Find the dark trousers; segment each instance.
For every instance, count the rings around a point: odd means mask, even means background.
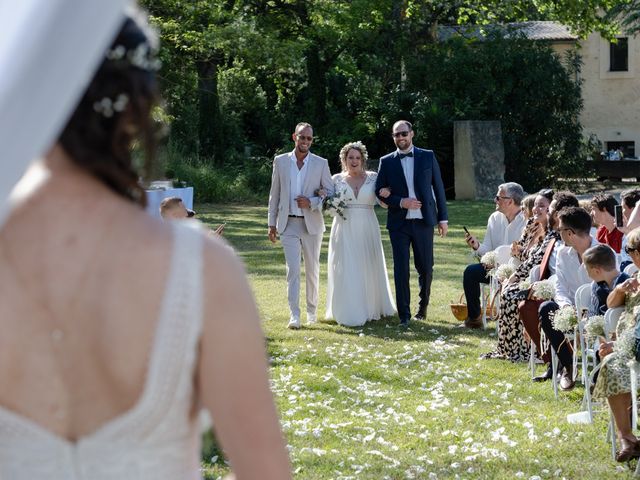
[[[559,309],[559,305],[554,300],[550,300],[540,304],[539,316],[541,327],[556,353],[560,362],[561,366],[568,369],[572,368],[573,362],[573,350],[571,345],[562,332],[553,328],[551,317],[554,312]]]
[[[468,317],[472,319],[478,318],[481,314],[480,295],[480,283],[489,284],[486,268],[480,263],[468,265],[466,268],[463,275],[463,285],[468,311]]]
[[[433,261],[433,241],[434,227],[428,225],[422,220],[405,220],[400,230],[389,231],[393,254],[394,270],[394,279],[396,294],[396,300],[399,317],[402,321],[411,319],[410,298],[409,271],[410,245],[413,250],[414,265],[418,273],[420,291],[419,295],[420,299],[418,311],[424,312],[429,303],[432,279]]]

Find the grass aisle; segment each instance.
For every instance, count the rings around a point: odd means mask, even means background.
[[[479,355],[492,349],[495,343],[494,323],[485,331],[458,330],[448,304],[460,296],[462,272],[470,257],[463,239],[462,224],[480,238],[493,205],[486,202],[449,202],[451,231],[446,239],[436,238],[434,280],[427,322],[413,323],[408,331],[399,331],[397,318],[378,321],[364,327],[351,329],[323,322],[294,332],[285,328],[288,320],[284,256],[280,244],[272,246],[266,236],[266,208],[222,205],[200,205],[199,216],[212,226],[226,220],[225,235],[244,259],[264,323],[272,365],[273,387],[297,479],[433,479],[460,478],[512,479],[517,478],[632,478],[626,467],[619,467],[611,458],[605,436],[609,413],[597,413],[594,425],[569,425],[565,415],[580,410],[583,391],[581,384],[555,401],[550,383],[532,384],[527,365],[495,360],[479,360]],[[319,318],[324,316],[328,230],[323,242]],[[222,459],[204,461],[210,479],[228,471]],[[392,265],[387,231],[383,228],[382,235],[389,273]],[[415,310],[417,295],[417,277],[412,273],[412,297]],[[380,225],[384,226],[384,212],[377,209]]]

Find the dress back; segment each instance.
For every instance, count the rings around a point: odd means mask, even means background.
[[[195,407],[194,375],[197,364],[198,344],[202,327],[203,304],[202,299],[202,232],[193,221],[172,222],[174,236],[171,263],[148,364],[144,388],[140,397],[132,408],[103,425],[95,431],[72,442],[49,431],[27,418],[0,407],[0,479],[23,480],[85,480],[151,480],[200,479],[200,434]],[[113,345],[113,354],[117,356],[118,346]]]

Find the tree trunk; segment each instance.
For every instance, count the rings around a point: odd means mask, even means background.
[[[326,111],[327,93],[326,66],[320,58],[317,46],[313,44],[307,52],[306,58],[307,62],[308,93],[307,104],[310,110],[309,112],[311,116],[310,123],[320,126],[325,124],[327,118]]]
[[[199,120],[198,125],[199,153],[200,157],[212,159],[216,165],[222,165],[224,162],[224,137],[222,128],[223,127],[219,101],[217,76],[219,63],[217,56],[206,60],[196,62],[198,77],[199,103]]]

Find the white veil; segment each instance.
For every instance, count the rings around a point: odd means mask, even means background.
[[[125,7],[132,0],[0,0],[0,157],[2,172],[0,176],[0,227],[4,221],[9,207],[9,194],[31,160],[43,154],[56,139],[69,117],[122,23]]]

